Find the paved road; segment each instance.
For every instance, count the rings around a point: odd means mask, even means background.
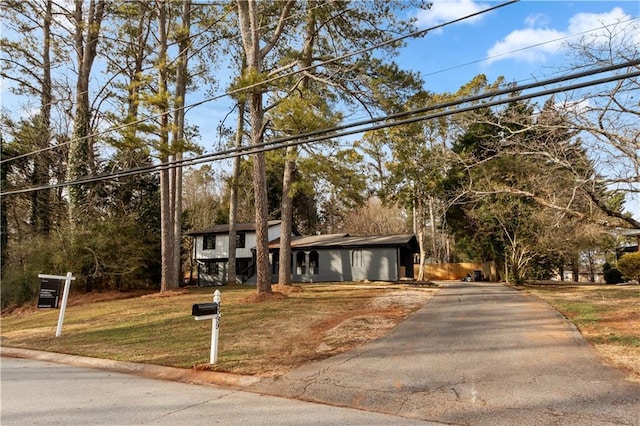
[[[184,370],[42,353],[18,351],[2,348],[3,355],[24,356],[46,361],[44,366],[24,368],[6,358],[2,358],[2,424],[176,424],[315,424],[402,424],[411,420],[464,425],[640,425],[640,385],[627,381],[624,373],[606,365],[570,323],[540,300],[499,284],[487,283],[447,283],[426,305],[386,336],[348,353],[303,366],[277,379],[197,373]],[[204,387],[90,370],[68,370],[68,366],[57,366],[51,361],[96,367],[185,382],[216,382],[226,388]],[[260,395],[270,395],[331,405],[318,405]],[[363,410],[340,409],[340,405]],[[252,391],[253,395],[238,390]]]
[[[423,424],[423,422],[382,414],[267,396],[210,386],[195,385],[163,380],[156,380],[132,375],[29,359],[18,359],[3,357],[1,361],[1,392],[0,421],[3,426],[52,425],[211,425],[215,424],[234,425],[242,424],[259,425],[360,425]]]
[[[625,380],[625,374],[607,365],[569,322],[537,298],[498,284],[497,283],[447,283],[429,303],[385,337],[350,352],[319,362],[306,365],[277,379],[266,379],[248,386],[253,391],[358,408],[450,424],[481,425],[544,425],[555,424],[578,425],[640,425],[640,385]]]

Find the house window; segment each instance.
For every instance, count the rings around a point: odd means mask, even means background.
[[[304,252],[298,252],[296,255],[296,265],[297,275],[304,275],[306,272],[306,257]]]
[[[245,248],[246,239],[245,237],[245,233],[236,233],[236,248]]]
[[[204,235],[203,238],[203,250],[211,250],[215,249],[215,235]]]
[[[363,265],[363,255],[362,250],[353,250],[351,253],[351,266],[354,267],[362,267]]]
[[[311,251],[309,254],[309,268],[310,274],[315,275],[319,274],[319,255],[317,251]]]
[[[205,262],[203,266],[203,273],[209,275],[218,275],[220,272],[219,263],[215,262]]]

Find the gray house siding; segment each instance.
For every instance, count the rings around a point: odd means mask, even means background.
[[[349,248],[306,250],[292,250],[293,257],[292,280],[296,282],[356,281],[368,280],[373,281],[395,281],[399,279],[399,251],[396,247],[380,248]],[[317,264],[313,263],[317,258]],[[303,264],[299,261],[304,259]]]

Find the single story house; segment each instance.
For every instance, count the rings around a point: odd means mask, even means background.
[[[367,237],[352,237],[347,234],[339,234],[300,236],[294,233],[291,244],[292,274],[292,282],[359,281],[363,280],[396,281],[402,278],[413,278],[414,274],[413,262],[414,254],[419,252],[417,240],[413,234]],[[198,266],[197,282],[199,286],[225,284],[227,280],[228,263],[229,225],[219,225],[212,228],[188,232],[194,239],[192,256]],[[244,223],[237,226],[236,273],[238,283],[255,283],[255,249],[256,241],[255,224]],[[272,281],[277,283],[280,253],[280,241],[281,225],[280,221],[270,221],[268,225],[269,251],[272,276]]]
[[[413,263],[414,255],[419,249],[416,237],[412,234],[385,236],[361,237],[352,237],[347,234],[330,234],[326,235],[300,236],[292,237],[291,247],[292,255],[292,281],[297,282],[358,281],[366,280],[375,281],[396,281],[402,278],[413,278]],[[280,239],[270,242],[269,247],[271,255],[272,271],[276,279],[279,265]]]

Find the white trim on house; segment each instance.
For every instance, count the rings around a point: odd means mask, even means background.
[[[198,285],[226,285],[228,273],[229,241],[229,224],[224,224],[205,229],[192,231],[186,234],[194,238],[192,257],[198,265]],[[242,283],[252,283],[256,281],[253,275],[254,253],[256,242],[256,232],[254,223],[242,223],[237,225],[236,235],[237,241],[245,243],[236,248],[237,282]],[[268,221],[268,239],[279,238],[281,233],[281,221]],[[213,239],[213,248],[205,248],[204,239]]]

